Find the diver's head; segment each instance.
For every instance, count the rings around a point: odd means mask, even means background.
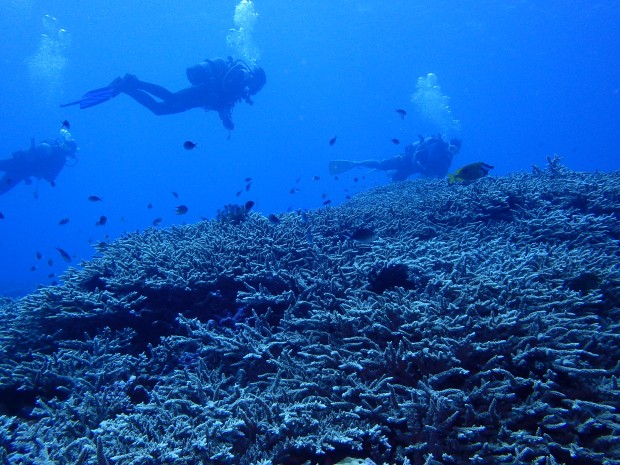
[[[460,150],[461,148],[462,142],[460,139],[456,138],[452,138],[449,143],[449,145],[448,149],[453,155],[457,154]]]
[[[251,71],[249,77],[247,78],[247,82],[248,94],[251,96],[256,94],[262,89],[266,82],[266,75],[263,69],[259,66],[255,66]]]

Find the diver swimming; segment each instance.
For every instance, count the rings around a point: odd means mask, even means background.
[[[76,160],[78,145],[67,129],[63,127],[60,131],[59,139],[45,139],[38,144],[32,139],[29,149],[13,152],[11,158],[0,160],[0,172],[5,172],[0,181],[0,195],[6,193],[21,182],[32,184],[31,178],[44,179],[54,186],[56,178],[70,159]]]
[[[422,177],[436,178],[446,176],[451,165],[453,157],[459,152],[462,144],[461,139],[453,138],[448,142],[444,141],[442,135],[438,135],[425,138],[419,135],[419,140],[407,146],[404,153],[388,159],[380,160],[366,160],[360,161],[338,160],[329,162],[329,171],[331,175],[336,175],[350,170],[357,167],[371,168],[376,170],[387,171],[393,181],[401,181],[406,179],[410,176],[419,173]]]
[[[186,75],[192,86],[173,92],[162,86],[139,80],[136,76],[129,74],[115,79],[107,86],[89,91],[79,99],[59,106],[64,107],[78,104],[81,109],[89,108],[105,102],[123,93],[131,97],[156,115],[164,115],[180,113],[194,108],[203,108],[207,111],[212,110],[217,111],[224,126],[229,131],[233,129],[232,110],[237,102],[243,100],[251,106],[253,102],[252,97],[258,93],[266,83],[266,74],[260,66],[249,67],[245,62],[228,57],[227,61],[221,58],[207,59],[200,63],[186,68]]]

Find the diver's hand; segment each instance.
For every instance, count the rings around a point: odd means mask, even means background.
[[[220,111],[218,112],[221,120],[225,128],[230,131],[234,129],[234,123],[232,122],[230,110],[226,110],[224,111]]]

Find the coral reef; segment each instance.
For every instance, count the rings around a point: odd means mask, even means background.
[[[0,463],[7,464],[298,464],[371,463],[382,464],[611,464],[620,462],[620,362],[620,174],[549,169],[451,186],[439,180],[418,180],[392,184],[362,194],[338,207],[309,212],[303,222],[297,213],[284,214],[277,225],[251,211],[243,221],[213,221],[129,235],[100,248],[98,257],[66,273],[60,286],[44,288],[17,301],[0,301]],[[348,240],[344,232],[370,227],[376,235],[368,242]]]

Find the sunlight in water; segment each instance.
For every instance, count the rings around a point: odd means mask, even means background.
[[[251,0],[241,0],[235,9],[234,20],[236,29],[231,29],[227,37],[227,44],[231,47],[245,60],[250,64],[255,65],[260,57],[260,52],[253,42],[253,34],[254,28],[258,15]]]

